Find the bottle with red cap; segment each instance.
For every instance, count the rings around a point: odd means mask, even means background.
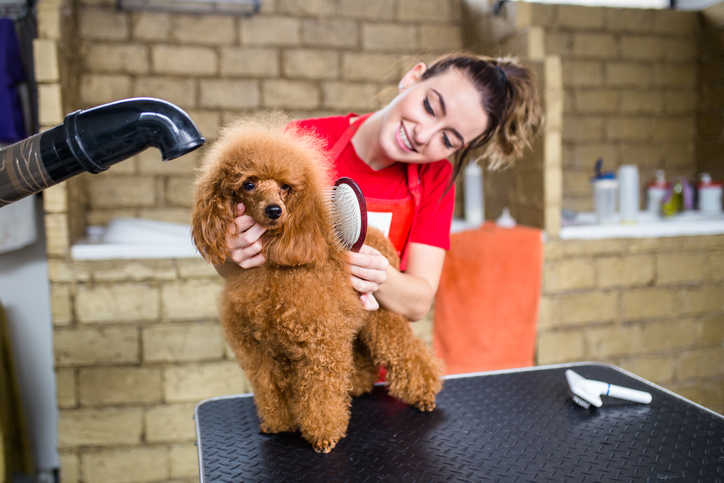
[[[713,181],[708,173],[702,173],[700,177],[700,183],[698,184],[699,198],[699,209],[702,213],[709,214],[722,214],[722,183]]]

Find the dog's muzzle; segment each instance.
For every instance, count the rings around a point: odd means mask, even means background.
[[[275,205],[270,205],[265,208],[265,215],[269,218],[273,220],[275,220],[279,218],[282,214],[282,209],[279,205],[273,204]]]

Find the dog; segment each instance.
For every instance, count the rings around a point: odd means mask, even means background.
[[[226,128],[206,156],[195,185],[192,231],[193,240],[203,257],[212,264],[223,264],[227,257],[226,239],[234,217],[234,207],[242,201],[247,214],[266,229],[261,239],[266,262],[260,267],[236,270],[227,277],[220,301],[220,318],[225,337],[252,386],[262,433],[299,431],[317,452],[329,453],[346,433],[350,415],[351,398],[369,392],[377,379],[379,366],[387,367],[388,393],[422,411],[432,411],[441,386],[441,365],[424,343],[414,336],[406,318],[381,307],[375,311],[366,311],[351,284],[346,251],[335,235],[329,198],[331,183],[329,162],[318,138],[278,123],[244,121]],[[370,228],[365,242],[385,255],[393,266],[399,267],[399,260],[391,243],[378,231]]]

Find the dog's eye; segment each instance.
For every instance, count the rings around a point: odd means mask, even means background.
[[[242,186],[244,190],[249,191],[253,190],[256,186],[254,182],[249,180],[243,182]]]
[[[280,190],[287,192],[291,190],[291,186],[288,184],[282,184],[280,188],[282,189]]]

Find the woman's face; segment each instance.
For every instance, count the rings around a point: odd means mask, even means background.
[[[427,163],[447,158],[470,142],[484,131],[489,120],[482,106],[481,95],[464,73],[454,68],[424,80],[420,78],[426,68],[424,64],[418,64],[405,75],[400,84],[401,93],[383,110],[384,115],[380,132],[379,144],[387,158],[395,161],[409,163]]]

